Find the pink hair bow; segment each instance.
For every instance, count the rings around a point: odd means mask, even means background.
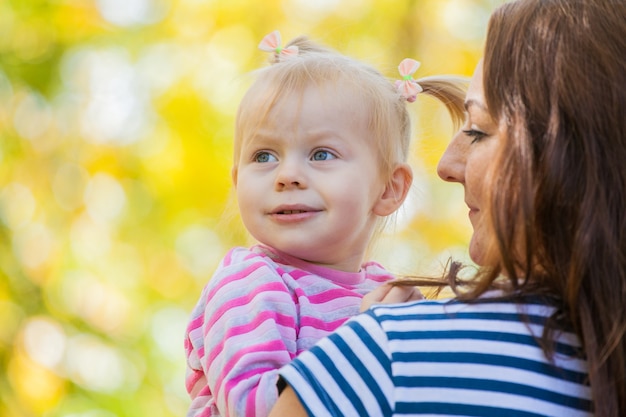
[[[294,45],[285,48],[281,46],[281,37],[279,31],[275,30],[264,37],[258,46],[262,50],[267,52],[271,52],[275,53],[278,57],[289,57],[294,56],[298,54],[298,47]]]
[[[423,88],[413,79],[412,74],[416,72],[420,65],[420,62],[409,58],[405,58],[398,67],[399,72],[402,77],[402,80],[397,80],[395,84],[399,92],[405,97],[408,102],[414,102],[416,99],[416,95],[423,91]]]

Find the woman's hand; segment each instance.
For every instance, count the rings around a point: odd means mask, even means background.
[[[396,285],[395,286],[388,281],[364,296],[360,306],[360,313],[368,309],[374,304],[385,304],[398,303],[410,301],[420,300],[425,298],[417,286]]]
[[[301,402],[293,389],[288,384],[280,395],[276,403],[270,412],[269,417],[307,417],[307,413]]]

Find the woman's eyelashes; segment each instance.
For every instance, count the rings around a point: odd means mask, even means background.
[[[471,143],[474,143],[479,141],[485,137],[489,135],[481,131],[476,129],[471,128],[469,129],[463,130],[464,134],[472,139]]]

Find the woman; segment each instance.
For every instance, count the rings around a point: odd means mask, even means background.
[[[280,371],[287,385],[271,415],[392,415],[621,416],[626,415],[626,131],[626,2],[621,0],[517,0],[499,7],[490,19],[483,61],[477,67],[466,97],[467,120],[442,157],[437,171],[443,180],[463,184],[473,230],[469,255],[481,267],[471,280],[452,282],[459,292],[456,299],[376,306],[355,318]]]

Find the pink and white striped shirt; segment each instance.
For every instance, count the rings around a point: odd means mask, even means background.
[[[192,400],[187,417],[225,416],[258,417],[267,415],[277,399],[278,369],[334,330],[358,312],[363,295],[392,278],[391,274],[376,262],[364,263],[360,272],[354,273],[336,270],[308,263],[260,245],[249,248],[238,247],[230,250],[224,258],[212,278],[205,287],[188,324],[185,346],[188,364],[186,386]]]

